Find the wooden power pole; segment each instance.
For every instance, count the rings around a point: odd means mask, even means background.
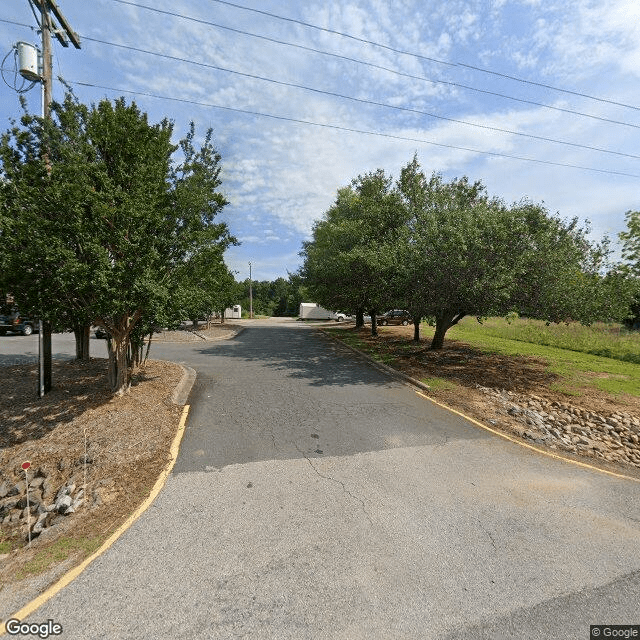
[[[42,41],[42,109],[43,120],[50,117],[50,105],[52,101],[52,55],[51,38],[52,32],[63,47],[68,47],[70,39],[76,49],[81,49],[78,35],[71,27],[57,5],[56,0],[32,0],[41,12],[40,26]],[[38,394],[40,398],[52,389],[52,328],[51,321],[40,321],[39,330],[39,375]],[[54,13],[54,18],[51,17],[50,12]],[[60,23],[61,29],[56,21]]]

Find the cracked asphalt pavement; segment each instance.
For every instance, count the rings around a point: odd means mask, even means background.
[[[411,387],[394,380],[308,326],[293,322],[252,322],[234,340],[180,345],[158,345],[152,356],[187,363],[199,374],[189,400],[192,407],[177,463],[163,491],[145,514],[78,578],[28,618],[30,623],[51,619],[63,625],[63,638],[119,638],[382,639],[457,639],[588,640],[590,624],[640,624],[640,483],[616,478],[532,452],[493,435],[418,396]]]

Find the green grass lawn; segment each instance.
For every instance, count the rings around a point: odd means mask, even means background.
[[[598,324],[588,328],[578,324],[546,326],[545,322],[525,319],[515,319],[509,323],[501,318],[490,318],[481,324],[469,316],[448,331],[445,340],[445,350],[449,339],[463,342],[483,352],[512,356],[530,356],[544,362],[547,369],[559,377],[551,388],[566,395],[578,396],[594,388],[614,395],[627,394],[640,397],[640,334],[627,332],[618,325]],[[351,346],[368,354],[378,361],[394,366],[398,357],[409,355],[427,347],[433,335],[433,328],[424,323],[421,328],[421,343],[418,348],[410,339],[391,345],[383,341],[371,342],[361,334],[339,329],[327,329],[330,333]],[[435,388],[448,388],[451,383],[441,378],[428,377],[423,380]],[[382,337],[387,329],[382,327],[379,331]]]
[[[579,393],[579,387],[593,386],[614,394],[625,393],[640,397],[640,334],[628,332],[616,325],[600,323],[588,328],[576,323],[546,326],[543,321],[517,319],[509,323],[501,318],[490,318],[481,324],[474,318],[466,318],[449,330],[446,337],[464,342],[479,348],[507,355],[536,356],[546,361],[550,370],[560,375],[563,380],[558,389],[566,393]],[[432,328],[424,325],[423,337],[428,340],[433,332]]]

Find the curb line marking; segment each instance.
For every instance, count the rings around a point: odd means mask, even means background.
[[[516,444],[552,458],[573,464],[592,470],[619,478],[625,479],[640,483],[640,479],[635,477],[609,471],[584,462],[574,460],[570,458],[538,448],[502,432],[487,426],[469,416],[433,399],[419,391],[415,391],[416,394],[428,400],[434,404],[448,411],[458,415],[469,421],[475,425],[491,433]]]
[[[7,620],[12,619],[24,620],[81,574],[88,566],[92,562],[108,550],[122,535],[125,531],[131,527],[150,506],[162,489],[176,461],[180,445],[184,432],[190,405],[184,405],[179,425],[170,449],[170,460],[156,481],[149,495],[144,501],[127,519],[101,546],[98,550],[80,564],[66,573],[55,583],[36,598],[15,613],[7,617]],[[0,636],[7,632],[5,619],[0,627]]]
[[[610,471],[599,467],[538,448],[511,436],[487,426],[475,419],[442,403],[437,401],[414,388],[415,393],[436,405],[465,419],[477,426],[491,433],[518,445],[529,449],[546,456],[585,468],[618,478],[629,480],[640,483],[640,478]],[[317,328],[321,333],[347,347],[351,350],[364,356],[375,365],[381,365],[390,371],[393,375],[400,374],[405,381],[414,387],[424,384],[401,372],[397,371],[391,367],[378,362],[365,353],[326,332],[321,328]]]

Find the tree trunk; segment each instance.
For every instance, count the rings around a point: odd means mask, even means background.
[[[90,324],[74,324],[73,330],[75,339],[76,353],[76,360],[88,361],[90,358]]]
[[[450,327],[456,324],[466,315],[464,312],[452,313],[444,313],[436,316],[436,327],[430,348],[435,350],[443,348],[444,338],[446,333]]]
[[[414,342],[419,343],[420,339],[420,328],[421,316],[418,316],[413,318],[414,326],[414,339],[413,337]]]
[[[199,322],[197,318],[193,318],[195,319],[192,319],[192,329],[197,330],[199,325]]]
[[[126,336],[113,336],[108,345],[109,349],[109,360],[108,377],[111,390],[117,395],[122,395],[128,391],[130,385],[128,363],[127,364],[128,340]]]
[[[450,326],[448,318],[436,317],[436,326],[434,334],[430,348],[435,350],[442,349],[445,335]]]
[[[147,347],[143,362],[142,363],[143,367],[145,365],[148,359],[149,354],[151,346],[152,338],[153,334],[153,330],[152,329],[148,337]]]
[[[377,311],[373,310],[369,312],[371,319],[371,334],[374,338],[378,336],[377,327]]]
[[[362,328],[364,325],[364,310],[360,309],[359,308],[356,312],[356,326],[355,324],[356,329]]]

